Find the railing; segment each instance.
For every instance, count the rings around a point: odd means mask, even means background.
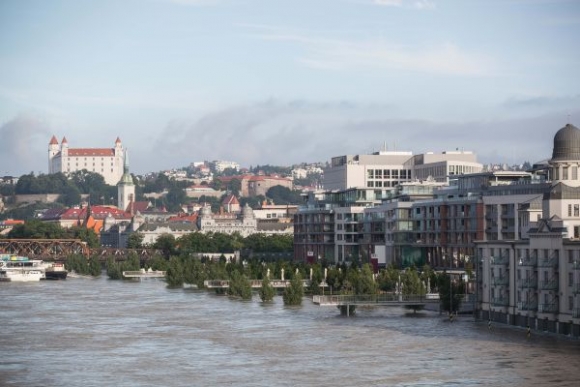
[[[536,311],[538,308],[538,303],[534,301],[532,302],[518,302],[517,305],[517,309],[522,310],[532,311]]]
[[[543,258],[539,260],[538,261],[538,267],[545,268],[557,268],[559,265],[559,260],[555,257],[552,257],[548,258]]]
[[[499,266],[498,265],[504,266],[509,264],[509,259],[507,255],[501,255],[493,258],[492,262],[492,266],[493,265]]]
[[[509,305],[509,301],[507,298],[501,297],[494,298],[496,297],[492,298],[491,303],[494,306],[507,306]]]
[[[518,261],[520,266],[529,267],[533,267],[537,266],[537,257],[520,257]]]
[[[519,280],[519,281],[520,288],[533,289],[537,289],[538,285],[538,278],[536,277],[533,277],[529,278],[524,278]]]
[[[540,281],[538,288],[541,290],[557,290],[558,288],[558,280],[556,279],[549,279],[551,280],[544,281]]]
[[[379,295],[342,295],[312,296],[313,303],[323,306],[327,306],[356,305],[421,305],[429,303],[440,303],[439,294],[414,295],[392,294],[381,294]]]
[[[558,305],[555,303],[545,303],[543,304],[539,304],[538,307],[538,312],[543,313],[557,313],[558,311]]]
[[[492,282],[494,286],[502,286],[507,285],[509,284],[509,280],[508,276],[505,275],[503,276],[492,277]]]

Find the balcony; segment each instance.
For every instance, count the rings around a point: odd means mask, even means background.
[[[507,255],[499,255],[501,256],[497,256],[493,257],[492,264],[492,265],[501,266],[506,266],[509,264],[509,260]]]
[[[557,257],[552,257],[548,258],[543,258],[539,260],[538,261],[538,267],[545,268],[557,268],[559,264],[559,261]]]
[[[517,307],[519,310],[526,311],[537,311],[538,307],[538,306],[537,302],[533,301],[529,301],[527,302],[519,302],[517,303]]]
[[[494,306],[498,306],[505,307],[509,305],[509,302],[507,298],[503,297],[494,297],[493,299],[492,297],[491,304]]]
[[[550,279],[552,280],[540,281],[539,284],[538,288],[541,290],[557,290],[558,288],[558,280],[556,279]]]
[[[541,313],[558,313],[558,305],[555,303],[546,303],[542,304],[539,304],[538,307],[538,312]]]
[[[519,265],[523,267],[536,267],[537,265],[537,257],[520,257],[518,261]]]
[[[529,289],[537,289],[538,285],[538,281],[537,277],[533,277],[529,278],[519,279],[519,286],[520,288]]]
[[[508,276],[504,275],[505,276],[493,277],[492,278],[492,284],[495,286],[505,286],[509,284],[509,280]]]

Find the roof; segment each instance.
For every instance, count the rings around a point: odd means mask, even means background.
[[[231,194],[227,196],[226,196],[222,202],[223,205],[229,205],[240,204],[238,200],[235,195]]]
[[[58,145],[58,141],[55,135],[53,135],[49,143],[49,145]]]
[[[135,202],[130,202],[126,209],[126,212],[131,212],[135,213],[138,211],[142,213],[148,210],[149,206],[150,206],[150,202],[146,201],[137,201]]]
[[[84,220],[87,216],[87,207],[82,208],[56,209],[47,209],[41,216],[40,220]],[[90,215],[96,220],[103,220],[109,215],[116,219],[130,220],[132,215],[113,206],[99,206],[95,205],[90,207]]]
[[[580,160],[580,130],[573,125],[567,124],[556,133],[554,137],[554,142],[552,160]]]

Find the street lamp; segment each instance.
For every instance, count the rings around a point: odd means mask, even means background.
[[[493,319],[492,298],[492,278],[493,270],[492,266],[494,261],[494,257],[490,255],[489,266],[489,279],[488,281],[489,293],[488,308],[489,328],[491,328],[491,323]]]

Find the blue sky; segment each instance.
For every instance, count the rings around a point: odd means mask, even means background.
[[[580,1],[548,0],[104,0],[4,0],[0,4],[0,174],[47,173],[47,146],[51,136],[67,137],[70,147],[112,147],[118,135],[131,153],[131,171],[140,173],[184,166],[194,161],[222,159],[237,161],[244,167],[259,164],[289,165],[300,162],[328,161],[332,156],[373,152],[387,144],[388,149],[422,152],[461,149],[476,151],[482,163],[536,161],[551,157],[553,134],[568,122],[580,127]]]

